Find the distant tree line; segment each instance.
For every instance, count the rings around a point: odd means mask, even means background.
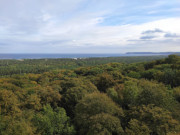
[[[4,76],[16,74],[31,73],[36,73],[34,74],[41,73],[57,69],[74,69],[79,67],[96,66],[94,65],[106,64],[112,62],[130,63],[139,62],[150,61],[166,57],[167,56],[147,56],[145,57],[116,57],[98,58],[85,58],[79,59],[81,58],[76,59],[72,59],[66,58],[68,59],[63,58],[57,59],[35,59],[9,60],[0,60],[0,76]]]

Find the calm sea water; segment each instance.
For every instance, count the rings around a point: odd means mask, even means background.
[[[0,59],[36,59],[51,58],[86,58],[101,57],[112,57],[127,56],[147,56],[162,55],[163,54],[155,54],[142,54],[133,53],[129,54],[0,54]],[[164,54],[163,55],[167,55],[169,54]]]

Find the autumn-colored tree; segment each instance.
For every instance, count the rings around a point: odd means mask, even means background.
[[[176,87],[178,88],[174,88],[173,94],[176,100],[180,103],[180,87]]]
[[[128,135],[150,135],[151,131],[148,126],[144,123],[140,121],[139,121],[136,119],[131,119],[128,124],[128,125],[125,130],[125,134]]]
[[[29,121],[28,121],[21,116],[20,118],[13,118],[10,116],[5,116],[7,117],[3,117],[0,122],[0,134],[3,135],[33,135],[35,134],[35,130],[36,128],[32,126],[31,122]]]
[[[40,110],[42,107],[41,102],[41,98],[36,94],[32,94],[28,95],[25,101],[25,103],[24,103],[26,108],[36,110]]]
[[[38,97],[42,100],[40,101],[42,106],[43,105],[49,104],[54,107],[57,107],[61,100],[61,93],[60,95],[59,91],[54,90],[50,87],[49,86],[45,87],[40,88],[42,87],[40,87],[37,91]]]
[[[106,92],[106,90],[114,85],[114,80],[112,76],[108,74],[104,74],[100,75],[97,79],[96,85],[98,89],[102,92]]]
[[[151,135],[166,135],[179,134],[180,110],[180,56],[171,55],[164,59],[158,60],[151,57],[111,58],[73,59],[57,59],[25,60],[21,61],[15,60],[0,60],[0,135],[32,135],[36,134],[41,135],[69,135],[73,134],[84,135]],[[137,61],[154,60],[150,62],[131,63]],[[79,67],[83,65],[83,67],[74,70],[73,68]],[[108,63],[113,61],[122,63]]]
[[[151,134],[165,135],[169,132],[179,132],[180,130],[180,123],[176,120],[172,118],[171,113],[166,110],[163,109],[155,106],[151,104],[146,106],[144,105],[136,107],[133,107],[129,113],[128,111],[129,118],[134,119],[135,119],[141,122],[141,124],[148,126],[148,127],[151,132]],[[146,126],[146,131],[148,131],[147,128]],[[128,124],[132,124],[131,122]]]
[[[0,102],[1,114],[4,115],[9,115],[13,116],[18,115],[22,112],[21,111],[19,107],[19,105],[20,105],[17,97],[14,93],[9,90],[0,90]]]

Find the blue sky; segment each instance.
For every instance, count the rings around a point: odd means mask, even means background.
[[[180,0],[104,0],[17,0],[0,0],[0,53],[120,53],[136,51],[140,52],[143,51],[163,52],[168,51],[180,51]]]

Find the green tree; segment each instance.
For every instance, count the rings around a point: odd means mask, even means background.
[[[93,129],[95,130],[90,132],[95,132],[97,135],[97,131],[99,130],[99,133],[102,132],[102,129],[106,130],[104,132],[106,131],[112,133],[112,131],[114,131],[111,126],[112,125],[114,125],[117,121],[118,118],[119,120],[123,117],[123,113],[122,109],[117,106],[109,97],[104,94],[98,93],[93,93],[91,94],[90,94],[85,97],[77,104],[76,109],[75,121],[80,132],[78,133],[81,134],[87,134],[89,131],[90,133],[89,129],[93,130]],[[115,121],[108,121],[109,123],[107,124],[111,127],[106,127],[106,123],[105,125],[99,123],[104,123],[108,118],[111,119],[115,119]],[[96,123],[97,125],[98,123],[103,127],[98,127],[101,129],[98,129],[96,130],[93,125]],[[120,126],[117,131],[116,133],[120,131],[119,129],[121,129],[121,126]],[[101,118],[102,115],[102,120]],[[107,114],[109,115],[106,115]]]
[[[117,91],[113,88],[108,88],[107,90],[107,94],[113,101],[118,102],[118,95]]]
[[[153,104],[160,107],[168,109],[171,109],[174,105],[174,99],[172,93],[162,84],[158,84],[157,82],[153,82],[145,80],[140,80],[138,84],[138,86],[141,91],[137,98],[137,105],[140,105],[145,104],[143,105]]]
[[[123,98],[123,105],[124,107],[128,107],[128,105],[135,105],[136,103],[137,97],[139,93],[139,90],[137,86],[137,81],[125,81],[124,86],[124,88],[122,92]]]
[[[69,88],[63,95],[62,102],[63,106],[66,110],[68,115],[72,117],[74,116],[74,112],[76,104],[84,97],[88,94],[95,92],[97,92],[98,91],[96,87],[90,82],[87,81],[87,83],[86,81],[87,85],[82,85],[75,87]]]
[[[75,134],[75,130],[73,126],[70,124],[69,119],[69,118],[66,114],[65,110],[62,108],[58,108],[55,110],[52,109],[50,105],[47,105],[43,107],[43,111],[40,113],[35,115],[33,119],[34,124],[37,128],[37,134],[50,135],[56,135],[54,134],[63,135],[71,135]]]
[[[87,132],[87,135],[110,135],[115,134],[113,135],[117,134],[115,135],[123,134],[124,132],[121,126],[120,120],[116,117],[108,114],[106,113],[99,113],[101,114],[94,115],[89,118],[89,122],[88,120],[90,126]]]

